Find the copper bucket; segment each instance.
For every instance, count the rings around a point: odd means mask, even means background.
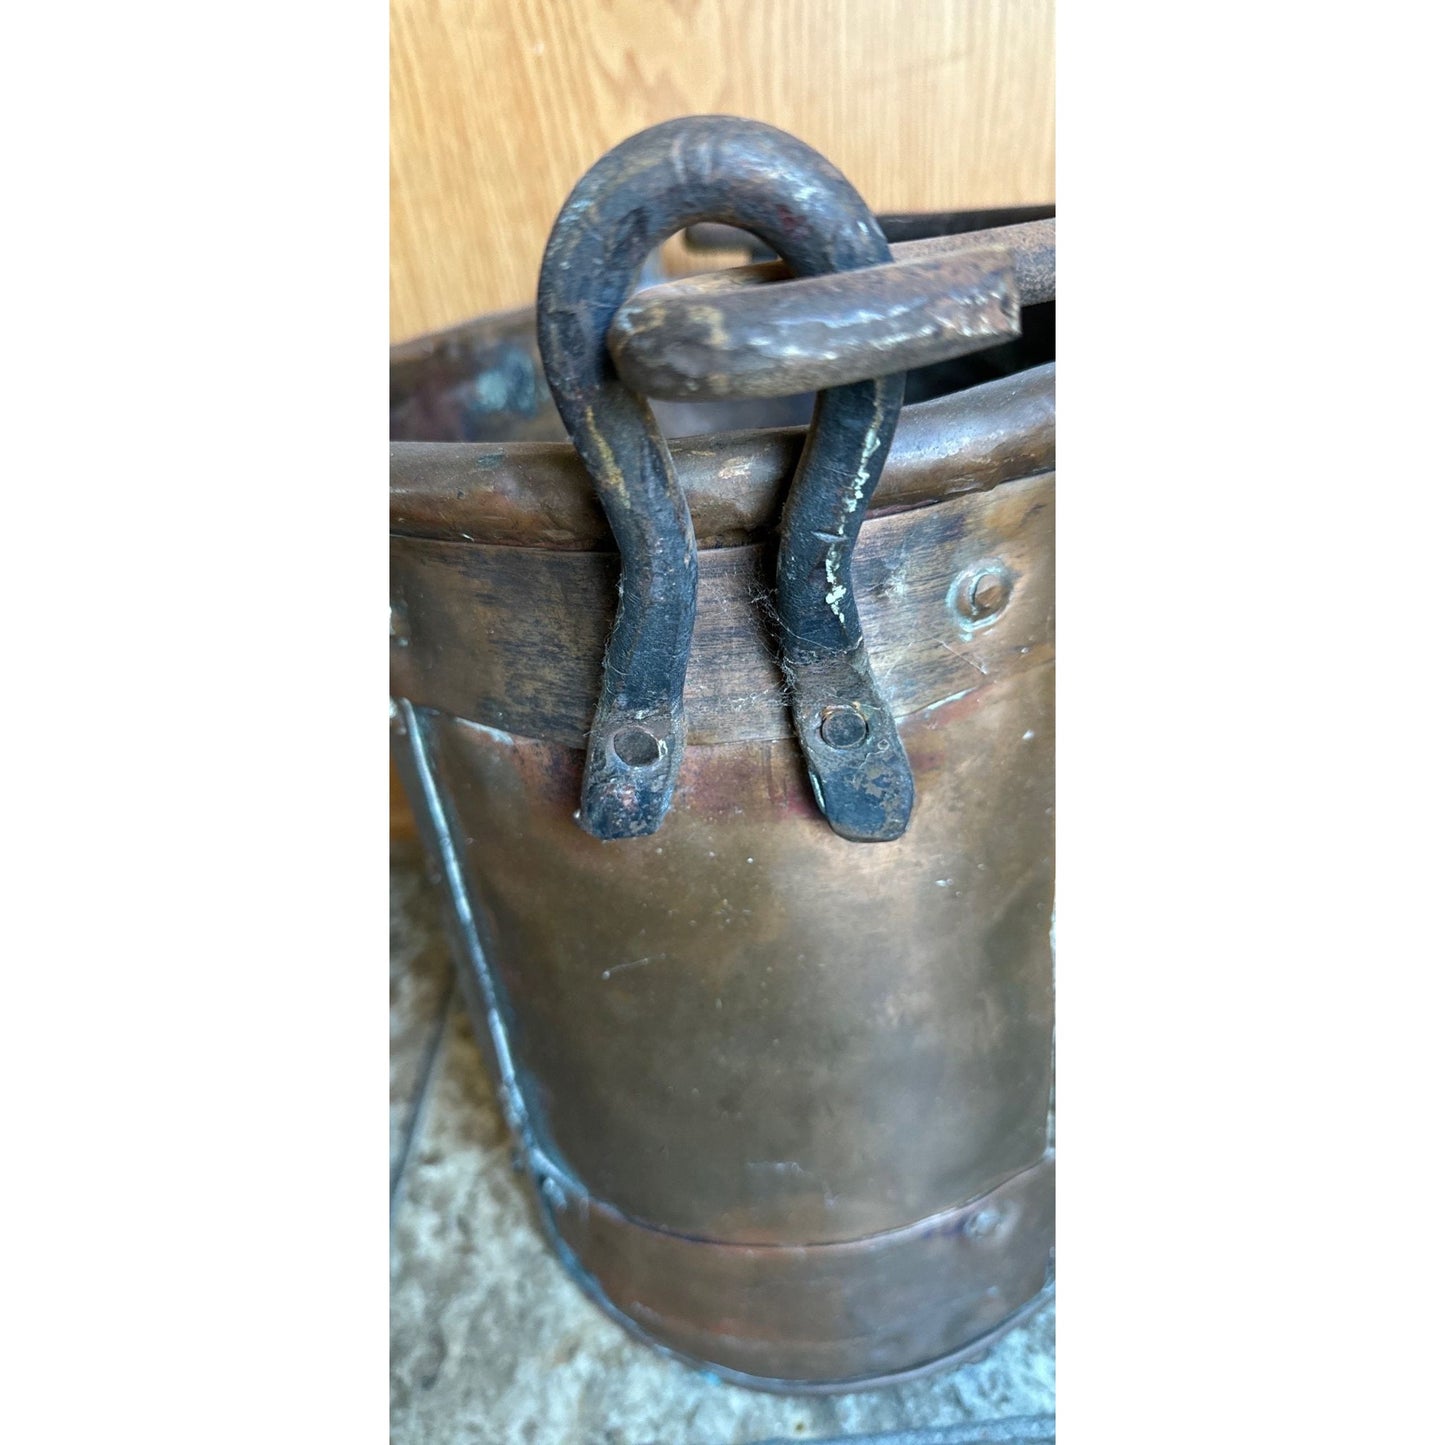
[[[739,1383],[777,1389],[855,1388],[957,1360],[1016,1322],[1052,1290],[1053,363],[1050,272],[1047,302],[1025,284],[1019,339],[909,373],[909,399],[852,555],[852,589],[877,684],[911,765],[914,794],[907,830],[893,842],[854,843],[824,818],[795,729],[770,609],[775,525],[805,440],[799,425],[702,432],[698,407],[658,407],[696,533],[697,609],[685,689],[686,742],[663,823],[650,834],[601,842],[576,821],[620,569],[609,521],[546,393],[530,310],[484,320],[393,350],[392,638],[395,753],[447,897],[461,976],[546,1234],[581,1285],[614,1318],[659,1346]],[[718,424],[735,428],[748,417],[808,414],[798,398],[733,406]],[[988,233],[991,243],[1037,261],[1039,225],[1043,222]]]

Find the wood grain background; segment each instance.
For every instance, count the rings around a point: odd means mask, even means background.
[[[949,209],[1048,202],[1054,198],[1053,0],[391,0],[391,331],[393,341],[532,299],[542,249],[552,221],[574,182],[606,149],[645,126],[686,113],[733,113],[762,119],[798,135],[840,166],[876,210]]]

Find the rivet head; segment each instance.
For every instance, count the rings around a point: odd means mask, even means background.
[[[863,743],[869,733],[867,719],[856,708],[843,706],[824,708],[819,725],[819,734],[825,744],[839,750],[854,748]]]
[[[949,603],[966,634],[990,626],[1009,604],[1012,588],[1011,574],[1004,563],[996,559],[988,559],[959,574],[950,588]]]
[[[656,738],[643,727],[628,726],[620,729],[612,736],[612,748],[619,760],[630,767],[645,767],[656,763],[662,755],[662,750]]]
[[[1002,610],[1008,599],[1008,588],[1005,579],[997,573],[987,572],[978,577],[971,588],[969,598],[969,610],[975,619],[995,614]]]
[[[964,1233],[971,1239],[987,1238],[996,1232],[1002,1220],[1001,1211],[984,1205],[967,1219],[964,1226]]]

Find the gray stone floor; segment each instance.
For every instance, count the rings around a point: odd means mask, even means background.
[[[486,1072],[455,990],[440,921],[441,897],[428,881],[416,846],[396,843],[392,860],[391,1071],[392,1229],[392,1441],[400,1445],[742,1445],[768,1439],[810,1440],[1053,1413],[1054,1311],[1050,1305],[996,1343],[981,1360],[923,1380],[852,1395],[792,1398],[771,1396],[714,1381],[637,1343],[583,1297],[533,1228]]]

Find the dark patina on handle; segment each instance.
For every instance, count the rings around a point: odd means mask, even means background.
[[[882,230],[863,200],[837,169],[800,141],[765,124],[733,117],[699,116],[669,121],[640,133],[611,150],[580,180],[557,218],[544,254],[538,289],[538,339],[543,364],[559,413],[596,486],[622,556],[619,604],[604,660],[602,689],[587,750],[580,821],[601,840],[655,833],[670,804],[685,741],[683,689],[696,609],[697,551],[687,504],[648,403],[617,376],[606,337],[650,250],[678,229],[709,220],[751,231],[773,248],[798,278],[884,264],[891,256]],[[887,456],[903,399],[903,376],[896,374],[821,391],[783,516],[777,578],[780,639],[794,722],[818,803],[836,833],[853,840],[884,841],[901,836],[913,802],[913,777],[893,720],[872,675],[852,591],[850,555]]]

